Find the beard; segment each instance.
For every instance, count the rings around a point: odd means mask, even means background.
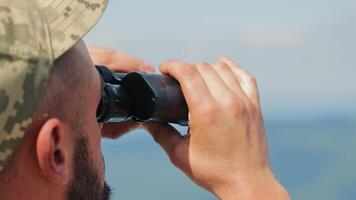
[[[87,143],[86,139],[81,135],[76,141],[76,147],[74,155],[74,178],[68,189],[67,198],[69,200],[109,200],[111,193],[111,189],[105,181],[104,185],[102,187],[100,176],[99,178],[98,173],[94,166],[92,161],[90,158],[88,151]]]

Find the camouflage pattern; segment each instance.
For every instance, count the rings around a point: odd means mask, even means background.
[[[94,26],[101,16],[107,4],[107,0],[0,0],[0,172],[16,150],[32,121],[42,94],[47,82],[54,59],[59,57],[68,50]]]
[[[0,3],[0,170],[1,170],[17,147],[21,141],[30,123],[40,98],[41,93],[44,88],[53,60],[53,53],[52,53],[48,27],[45,22],[43,13],[37,7],[25,0],[1,0]]]
[[[47,20],[49,24],[53,47],[54,53],[54,57],[57,58],[69,49],[73,44],[84,36],[96,23],[103,13],[107,5],[108,1],[106,0],[34,0],[37,1],[47,17]]]

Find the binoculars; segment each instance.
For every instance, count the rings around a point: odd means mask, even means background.
[[[101,123],[116,122],[120,122],[129,120],[140,121],[155,121],[178,124],[184,126],[188,126],[188,108],[179,83],[173,78],[169,76],[160,74],[148,74],[139,72],[123,73],[117,73],[104,66],[97,65],[96,68],[101,76],[102,84],[102,92],[101,101],[97,110],[97,121]]]

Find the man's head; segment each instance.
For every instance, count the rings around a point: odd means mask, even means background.
[[[85,45],[81,38],[88,32],[101,16],[108,0],[90,0],[86,1],[66,0],[26,0],[2,0],[0,4],[0,174],[0,199],[107,199],[110,191],[104,181],[104,164],[100,148],[101,134],[101,127],[96,121],[96,110],[100,100],[101,87],[99,76],[90,58]]]
[[[109,198],[110,193],[110,189],[106,183],[104,185],[104,163],[100,148],[101,134],[99,125],[96,120],[96,110],[99,104],[101,91],[100,79],[96,70],[90,58],[85,45],[83,41],[79,41],[76,45],[61,57],[55,61],[54,67],[43,100],[40,106],[38,122],[41,122],[41,117],[57,116],[63,122],[67,123],[69,129],[72,135],[71,141],[74,142],[74,152],[70,158],[73,162],[70,170],[72,175],[70,179],[70,183],[67,187],[67,197],[69,200],[82,199],[104,200]]]
[[[52,199],[97,199],[107,199],[110,191],[104,181],[104,165],[100,147],[101,135],[100,126],[96,120],[96,110],[99,103],[101,90],[100,79],[86,49],[84,42],[80,41],[54,62],[50,77],[32,124],[28,130],[21,144],[6,167],[0,174],[0,190],[12,188],[16,191],[26,195],[25,190],[40,193]],[[2,190],[0,194],[4,194]]]

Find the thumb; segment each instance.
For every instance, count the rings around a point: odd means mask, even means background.
[[[168,124],[163,123],[159,122],[147,122],[143,124],[143,126],[152,136],[157,143],[170,155],[174,154],[174,149],[182,143],[184,142],[184,139],[175,128]]]
[[[140,127],[140,123],[139,123],[129,120],[130,121],[126,121],[117,123],[107,123],[103,124],[103,126],[101,130],[102,134],[102,137],[113,139],[116,139],[129,132],[135,129]]]
[[[188,147],[189,141],[185,138],[179,134],[179,133],[175,128],[168,124],[157,122],[147,122],[143,124],[143,126],[153,137],[156,142],[163,148],[168,155],[172,163],[178,167],[182,169],[184,169],[186,164],[187,164],[188,158]]]

